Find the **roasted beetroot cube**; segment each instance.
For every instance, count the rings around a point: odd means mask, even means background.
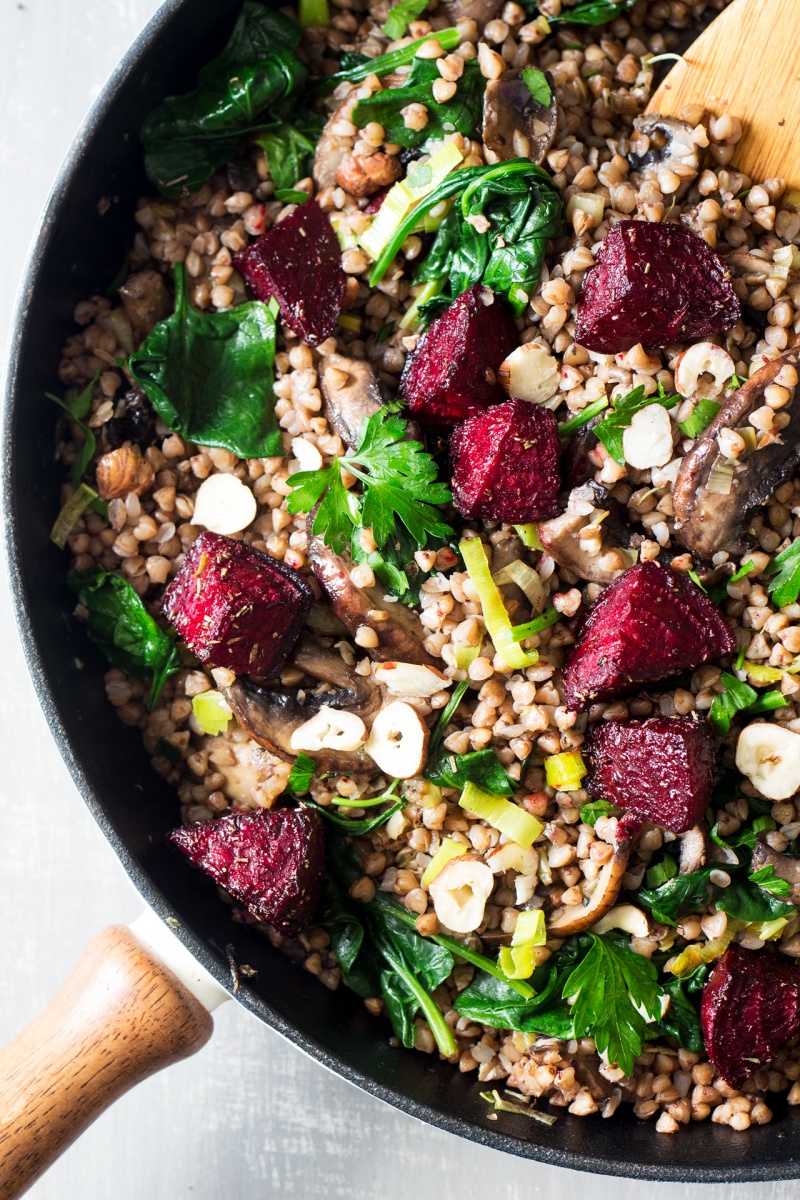
[[[701,1020],[705,1047],[711,1061],[724,1080],[732,1087],[739,1088],[749,1076],[772,1061],[784,1043],[800,1032],[800,965],[778,953],[747,950],[733,944],[717,963],[704,988],[701,1006]]]
[[[185,825],[171,832],[169,838],[185,855],[259,919],[268,922],[290,937],[299,933],[311,919],[319,897],[324,869],[324,833],[320,816],[313,808],[258,810]]]
[[[201,662],[227,668],[238,674],[272,676],[281,668],[296,642],[311,605],[313,594],[307,583],[291,568],[246,544],[215,533],[204,532],[191,547],[183,565],[164,597],[163,610],[183,640]]]
[[[735,641],[731,628],[712,603],[685,574],[651,561],[635,565],[620,575],[599,597],[580,631],[562,678],[565,703],[573,710],[585,709],[592,701],[613,699],[642,684],[651,683],[693,669],[706,662],[735,652]]]
[[[611,354],[626,351],[639,342],[648,347],[660,347],[730,329],[741,318],[740,302],[731,284],[729,271],[707,243],[680,225],[627,220],[611,228],[601,248],[595,265],[585,276],[577,308],[575,336],[578,343],[591,351]]]
[[[657,716],[645,720],[602,723],[591,730],[588,747],[593,771],[591,789],[595,796],[625,810],[640,821],[650,821],[678,834],[690,829],[703,817],[710,802],[715,773],[715,747],[713,734],[706,723],[693,717],[668,718]]]
[[[480,284],[475,284],[455,300],[430,326],[407,359],[401,380],[400,391],[409,408],[420,421],[436,425],[452,425],[503,401],[506,395],[497,382],[497,372],[501,364],[517,343],[516,329],[511,313],[500,298]]]
[[[328,218],[314,201],[309,200],[235,256],[234,263],[257,298],[265,302],[274,296],[280,306],[282,318],[298,337],[311,345],[318,345],[330,336],[337,324],[345,294],[346,280],[341,264],[340,246]]]
[[[555,514],[558,510],[560,444],[555,415],[549,410],[522,400],[509,400],[466,420],[454,430],[451,441],[454,504],[465,518],[481,517],[508,523],[526,523]]]

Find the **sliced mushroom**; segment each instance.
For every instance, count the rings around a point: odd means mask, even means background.
[[[698,870],[705,865],[709,852],[708,829],[706,822],[702,822],[680,835],[679,870],[679,875],[686,875]]]
[[[250,738],[245,731],[232,724],[225,734],[204,738],[201,743],[204,750],[208,751],[212,770],[223,777],[223,783],[220,789],[228,800],[245,807],[261,807],[278,792],[282,791],[286,768],[283,756],[275,755]],[[280,784],[276,783],[276,778],[280,778]]]
[[[362,422],[378,411],[384,402],[382,388],[375,372],[369,363],[339,355],[332,355],[325,359],[320,381],[325,415],[329,423],[348,446],[354,447],[358,442]]]
[[[627,158],[634,171],[644,173],[652,172],[656,174],[661,170],[673,170],[677,166],[697,172],[701,166],[698,145],[692,140],[692,128],[686,122],[657,114],[639,116],[634,122],[634,132],[630,140]],[[693,176],[682,177],[682,182],[675,195],[679,196],[688,189]]]
[[[515,534],[509,534],[493,545],[492,560],[492,573],[495,577],[507,566],[516,561],[524,560],[524,547],[520,538]],[[499,584],[499,589],[506,602],[506,607],[513,624],[521,624],[531,619],[532,613],[530,604],[521,588],[515,583]]]
[[[550,916],[547,926],[549,934],[555,937],[565,937],[582,931],[592,926],[614,906],[621,889],[630,854],[631,838],[621,838],[615,843],[612,857],[603,867],[598,875],[595,888],[587,904],[583,906],[563,906],[556,908]]]
[[[378,646],[368,649],[369,656],[380,662],[398,661],[437,666],[436,660],[424,649],[422,642],[425,632],[415,615],[399,604],[385,604],[380,588],[367,590],[359,588],[351,581],[347,558],[338,555],[324,543],[322,537],[310,532],[313,515],[309,519],[308,549],[316,578],[327,596],[333,611],[354,638],[362,627],[374,629],[378,639]]]
[[[240,725],[259,745],[286,760],[294,760],[297,751],[292,748],[292,735],[323,707],[345,710],[359,716],[367,725],[381,707],[381,691],[370,678],[358,675],[350,670],[338,654],[304,637],[291,657],[291,664],[323,684],[316,689],[279,688],[269,687],[242,675],[223,692]],[[319,766],[326,770],[372,772],[378,769],[363,749],[344,751],[324,748],[313,755]]]
[[[558,117],[558,109],[553,78],[548,71],[544,73],[550,88],[550,101],[546,106],[535,99],[526,83],[521,69],[507,69],[497,78],[487,83],[484,98],[482,132],[486,160],[491,163],[519,157],[526,157],[537,164],[542,162],[555,137]]]
[[[737,462],[724,458],[720,448],[720,434],[748,426],[748,418],[765,404],[766,388],[795,375],[800,353],[792,350],[767,363],[732,394],[683,460],[672,493],[675,521],[679,538],[689,550],[707,560],[721,550],[738,556],[752,543],[748,528],[750,515],[768,500],[777,487],[794,472],[800,462],[800,413],[796,385],[788,388],[793,394],[787,406],[780,410],[789,416],[789,424],[777,432],[761,434],[757,447],[744,453]],[[719,490],[711,473],[716,469],[730,485],[729,491]]]
[[[570,494],[566,511],[558,517],[537,524],[538,535],[544,547],[555,561],[582,579],[603,584],[609,584],[624,570],[636,561],[636,554],[630,547],[635,537],[618,511],[622,506],[610,496],[608,492],[593,481],[574,489]],[[581,532],[592,524],[599,525],[602,537],[599,548],[588,539],[581,542]]]
[[[156,323],[168,316],[172,308],[172,304],[162,276],[156,270],[147,269],[131,274],[119,290],[119,294],[133,329],[140,334],[149,334]]]
[[[800,858],[788,855],[775,850],[763,841],[757,840],[753,849],[752,868],[753,873],[767,866],[771,866],[776,877],[790,884],[792,889],[788,895],[781,898],[792,904],[800,904]]]

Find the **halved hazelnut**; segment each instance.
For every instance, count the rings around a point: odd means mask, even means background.
[[[736,766],[766,798],[776,801],[787,799],[800,790],[800,735],[778,724],[769,722],[754,722],[744,728],[739,736],[736,748]]]
[[[648,918],[642,910],[631,904],[621,904],[614,907],[598,920],[592,928],[594,932],[600,934],[613,929],[619,929],[630,934],[635,937],[647,937],[650,931]]]
[[[193,523],[218,534],[228,535],[241,532],[255,520],[257,513],[257,504],[253,491],[233,474],[217,473],[207,478],[196,492]]]
[[[558,394],[560,378],[559,365],[547,346],[540,342],[533,341],[517,347],[503,362],[498,369],[498,382],[511,397],[554,408],[560,400],[560,395],[555,403],[548,403]]]
[[[674,371],[674,382],[676,390],[684,397],[691,397],[698,394],[705,398],[711,398],[720,394],[725,383],[734,373],[735,365],[730,355],[721,347],[711,342],[707,341],[694,344],[682,353],[677,360]],[[704,374],[712,377],[700,388],[699,380]]]
[[[673,447],[672,424],[667,410],[659,403],[653,403],[635,413],[629,427],[623,432],[623,452],[626,463],[637,469],[645,469],[664,466],[672,458]]]
[[[387,662],[376,665],[374,673],[376,680],[394,694],[418,697],[428,697],[452,684],[452,680],[437,669],[426,665],[401,662]]]
[[[474,932],[483,922],[486,902],[494,887],[494,878],[488,866],[474,858],[463,856],[452,860],[430,884],[429,891],[436,915],[441,925],[454,932],[465,934]]]
[[[372,729],[364,749],[382,771],[390,777],[403,779],[415,777],[420,773],[426,763],[429,731],[421,716],[410,704],[400,701],[394,701],[380,711],[373,722]]]
[[[319,709],[316,715],[292,732],[290,744],[292,750],[313,752],[325,749],[345,751],[354,751],[365,742],[367,735],[366,727],[362,719],[353,713],[324,706]]]

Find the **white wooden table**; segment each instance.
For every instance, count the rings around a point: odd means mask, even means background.
[[[480,1197],[527,1200],[564,1193],[583,1200],[644,1200],[655,1192],[665,1200],[702,1195],[714,1200],[733,1197],[784,1200],[800,1195],[800,1183],[729,1186],[654,1185],[580,1175],[506,1157],[423,1126],[336,1079],[232,1003],[218,1011],[215,1036],[200,1055],[139,1086],[100,1120],[30,1192],[38,1200],[183,1200],[224,1200],[241,1196],[290,1200],[395,1198],[408,1192],[417,1200],[476,1200]],[[0,708],[0,1043],[8,1039],[48,1000],[72,966],[89,936],[108,922],[133,920],[141,906],[112,852],[90,818],[61,761],[39,709],[14,633],[9,601],[0,588],[0,626],[3,655]],[[49,185],[83,116],[122,53],[158,6],[157,0],[0,0],[0,236],[3,242],[0,299],[0,341],[5,345],[15,285]]]

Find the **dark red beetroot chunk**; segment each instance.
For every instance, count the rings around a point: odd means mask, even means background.
[[[409,408],[420,421],[437,425],[450,425],[474,415],[505,399],[505,394],[496,381],[496,374],[502,362],[518,343],[516,328],[510,312],[500,298],[480,284],[475,284],[455,300],[441,316],[434,320],[407,359],[401,380],[400,391]]]
[[[210,532],[203,532],[191,548],[181,569],[164,596],[163,610],[181,637],[201,662],[228,668],[235,673],[268,676],[275,674],[285,662],[298,637],[311,605],[313,594],[307,583],[291,568],[244,543]]]
[[[172,831],[168,837],[185,855],[259,919],[270,923],[290,937],[299,933],[311,919],[319,897],[324,869],[324,832],[319,814],[312,809],[298,808],[239,813],[213,820],[195,822]]]
[[[595,266],[585,276],[577,307],[575,340],[589,350],[604,353],[623,352],[639,342],[648,347],[658,347],[730,329],[741,317],[741,305],[730,281],[730,273],[716,253],[701,239],[680,225],[628,220],[611,228],[600,250]]]
[[[593,772],[591,788],[595,796],[625,810],[640,821],[650,821],[678,834],[690,829],[702,818],[710,802],[715,773],[715,748],[713,735],[706,723],[693,717],[668,718],[658,716],[638,721],[604,722],[590,730],[588,745]]]
[[[651,683],[695,668],[701,664],[734,652],[736,643],[730,626],[700,589],[684,574],[651,561],[635,565],[623,573],[602,593],[583,625],[565,669],[562,682],[565,702],[573,711],[585,708],[593,701],[614,699],[640,684]]]
[[[733,1087],[739,1088],[749,1076],[774,1059],[783,1044],[800,1031],[800,965],[782,955],[744,949],[733,944],[717,963],[704,988],[701,1005],[701,1020],[705,1047],[711,1061],[724,1080]]]
[[[550,410],[521,400],[510,400],[468,419],[454,430],[451,441],[451,454],[453,469],[453,497],[457,510],[466,518],[482,517],[508,523],[525,523],[554,515],[558,510],[560,444],[555,416]]]
[[[234,257],[234,264],[255,296],[265,302],[274,296],[280,306],[282,318],[298,336],[310,345],[318,345],[330,336],[337,324],[345,294],[346,280],[341,264],[341,249],[328,218],[313,200],[302,204],[291,214]]]

